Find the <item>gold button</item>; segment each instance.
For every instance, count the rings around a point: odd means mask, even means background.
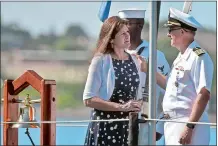
[[[176,80],[175,85],[177,88],[179,85],[179,84]]]

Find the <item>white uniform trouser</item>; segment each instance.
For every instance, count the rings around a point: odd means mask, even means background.
[[[181,145],[179,142],[180,137],[186,125],[186,123],[179,123],[169,122],[165,122],[164,126],[165,142],[166,145]],[[192,135],[191,144],[189,145],[209,145],[210,139],[210,125],[196,125],[193,131]],[[175,112],[169,112],[169,114],[172,120],[184,121],[188,121],[189,117],[190,114],[188,114],[184,112],[176,111],[178,112],[173,111]],[[199,121],[200,122],[209,122],[207,113],[204,113],[201,117]]]

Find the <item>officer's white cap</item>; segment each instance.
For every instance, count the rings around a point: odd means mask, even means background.
[[[147,10],[141,9],[131,8],[133,9],[127,9],[118,11],[118,13],[119,17],[123,19],[134,18],[145,18],[145,11]]]
[[[203,28],[201,24],[192,16],[190,14],[184,13],[174,8],[170,8],[168,19],[167,25],[166,23],[165,25],[166,27],[177,26],[178,26],[189,29],[194,30],[194,31],[198,29],[196,28]]]

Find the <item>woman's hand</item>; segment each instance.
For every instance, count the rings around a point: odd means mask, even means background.
[[[138,60],[140,65],[140,68],[141,72],[145,72],[145,73],[149,70],[147,68],[148,64],[147,66],[147,62],[142,56],[135,54],[134,53],[134,57],[135,55]]]
[[[131,111],[140,112],[141,110],[141,106],[142,106],[141,102],[135,100],[131,100],[121,105],[121,111],[127,112]]]

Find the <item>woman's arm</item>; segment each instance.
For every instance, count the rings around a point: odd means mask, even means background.
[[[87,79],[83,95],[83,99],[85,106],[93,108],[100,110],[107,111],[139,111],[141,106],[142,105],[135,101],[130,101],[124,104],[121,104],[113,102],[108,101],[102,97],[99,97],[99,92],[102,82],[102,58],[101,56],[97,56],[95,57],[94,57],[90,65]]]
[[[85,106],[93,108],[100,110],[107,111],[121,111],[121,104],[120,104],[113,102],[109,102],[102,99],[98,97],[92,97],[94,98],[87,99],[83,101]]]
[[[123,112],[130,111],[134,111],[139,112],[141,109],[141,103],[137,101],[131,100],[126,103],[122,104],[117,103],[108,101],[106,101],[98,97],[93,97],[89,99],[85,99],[84,102],[85,106],[93,108],[104,111],[125,111]]]

